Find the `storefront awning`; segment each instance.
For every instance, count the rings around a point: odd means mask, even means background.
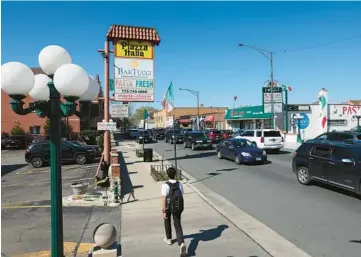
[[[227,112],[225,116],[225,120],[241,120],[260,119],[270,119],[272,114],[268,113],[264,113],[263,110],[263,106],[261,105],[259,106],[254,106],[244,107],[233,109],[231,109],[227,110]]]
[[[190,123],[190,119],[179,119],[178,122],[181,123]]]
[[[215,120],[215,115],[207,115],[204,120],[206,122],[214,122]]]

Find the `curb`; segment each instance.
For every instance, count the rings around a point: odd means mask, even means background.
[[[182,168],[178,164],[178,168],[182,171],[182,175],[187,179],[187,183],[204,201],[236,227],[246,235],[266,252],[273,257],[312,257],[307,253],[299,248],[276,232],[264,224],[240,209],[223,197],[202,184],[198,184],[198,186],[193,185],[197,180],[194,178]],[[163,157],[154,150],[153,153],[158,156]],[[166,163],[172,164],[168,159]],[[198,188],[202,188],[203,194]]]

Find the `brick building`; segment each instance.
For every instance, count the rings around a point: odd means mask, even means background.
[[[172,122],[173,113],[176,119],[181,127],[188,128],[196,128],[195,122],[198,112],[198,107],[176,107],[172,112],[168,112],[165,110],[154,112],[154,119],[156,127],[169,127]],[[225,113],[228,108],[226,107],[205,107],[202,105],[200,105],[199,112],[200,120],[204,123],[204,127],[211,128],[225,129],[226,126],[224,116],[225,118]]]
[[[35,112],[25,115],[19,115],[14,112],[11,107],[10,102],[12,100],[7,94],[7,93],[1,90],[1,133],[9,133],[16,123],[19,123],[23,129],[31,135],[44,135],[43,127],[46,122],[46,118],[39,118]],[[97,100],[92,102],[92,118],[90,121],[90,127],[96,127],[96,121],[102,121],[103,117],[103,105],[104,107],[103,101]],[[74,133],[80,132],[83,119],[74,115],[70,117],[64,118],[64,122],[69,124],[72,128]],[[32,97],[28,96],[23,100],[25,103],[24,108],[28,107],[33,102]],[[41,74],[44,72],[39,68],[31,68],[35,75],[37,74]],[[103,96],[99,81],[100,92],[99,97]],[[97,77],[99,82],[98,75]]]

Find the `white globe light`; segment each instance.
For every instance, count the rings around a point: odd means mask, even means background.
[[[39,101],[47,101],[49,100],[50,92],[48,85],[47,84],[52,81],[51,80],[47,75],[43,74],[39,74],[35,75],[35,81],[33,89],[29,92],[29,94],[34,100]]]
[[[95,78],[89,75],[89,84],[87,90],[81,95],[79,100],[82,101],[91,101],[96,99],[96,98],[99,94],[100,88],[97,80],[95,80]]]
[[[58,92],[64,96],[80,96],[85,93],[88,87],[89,83],[89,78],[87,72],[81,67],[75,64],[65,64],[57,69],[54,75],[53,81],[56,88]]]
[[[34,82],[34,75],[32,71],[29,67],[22,63],[18,62],[9,62],[1,65],[1,88],[9,95],[25,95],[33,88]]]
[[[41,68],[45,73],[49,75],[53,75],[57,69],[61,66],[65,64],[69,64],[72,62],[71,57],[67,51],[63,48],[59,46],[55,45],[51,45],[42,49],[40,53],[39,54],[38,61]]]

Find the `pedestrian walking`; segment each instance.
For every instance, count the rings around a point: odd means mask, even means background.
[[[186,246],[184,242],[183,231],[181,223],[181,215],[184,209],[183,188],[182,183],[176,180],[176,169],[172,167],[167,169],[167,174],[169,178],[167,182],[162,185],[161,196],[162,194],[162,212],[164,221],[165,231],[166,236],[163,241],[169,245],[172,245],[172,239],[171,218],[172,216],[178,244],[180,248],[180,252],[181,256],[186,256]]]

